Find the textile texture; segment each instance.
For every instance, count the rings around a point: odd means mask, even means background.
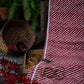
[[[50,0],[49,3],[49,8],[48,23],[46,39],[44,51],[44,56],[42,57],[54,61],[51,63],[41,62],[32,68],[30,70],[27,75],[31,80],[36,80],[41,84],[84,84],[84,0]],[[43,74],[45,68],[46,68],[49,67],[53,69],[54,70],[54,74],[53,77],[48,77]],[[52,70],[50,71],[48,70],[45,72],[48,76],[53,74]]]

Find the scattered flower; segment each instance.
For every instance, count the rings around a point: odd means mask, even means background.
[[[4,56],[1,60],[0,58],[0,64],[2,65],[2,69],[0,69],[0,75],[1,73],[3,77],[5,82],[8,84],[31,84],[30,82],[32,81],[28,78],[26,78],[26,74],[24,73],[18,73],[20,72],[21,64],[18,64],[14,62],[9,61],[6,59],[4,59]],[[35,80],[33,80],[32,83],[33,84],[40,84]],[[15,71],[13,70],[17,71],[17,75],[16,73],[11,73],[11,71]]]

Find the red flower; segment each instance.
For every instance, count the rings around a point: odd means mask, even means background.
[[[14,82],[14,84],[18,81],[18,77],[15,73],[11,73],[13,74],[10,74],[10,83],[13,84]]]
[[[8,78],[9,77],[8,73],[3,72],[5,73],[3,73],[3,78]]]
[[[16,73],[10,73],[11,70],[17,70],[18,73],[20,70],[21,64],[18,64],[7,60],[3,58],[1,59],[0,60],[0,64],[2,65],[2,69],[0,69],[0,75],[2,72],[4,80],[7,84],[15,84],[19,83],[24,84],[30,84],[31,79],[30,81],[29,77],[27,80],[26,78],[26,74],[24,73],[16,75]],[[35,79],[32,83],[33,84],[38,84],[38,81],[37,83]]]
[[[8,60],[4,59],[4,56],[1,60],[0,58],[0,65],[1,63],[3,67],[4,66],[8,65]]]
[[[0,68],[0,74],[4,73],[6,70],[2,68],[1,70]]]

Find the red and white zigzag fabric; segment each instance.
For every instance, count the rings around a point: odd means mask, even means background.
[[[47,33],[45,45],[44,54],[43,58],[45,58],[55,61],[51,63],[41,62],[32,68],[28,73],[27,78],[28,76],[31,80],[36,80],[41,84],[84,84],[84,0],[50,0],[49,3],[49,11],[48,22]],[[60,80],[58,80],[54,75],[52,78],[48,78],[46,77],[42,74],[43,70],[47,67],[50,67],[54,69],[58,66],[60,66],[64,68],[64,78]],[[49,74],[48,72],[47,74]]]

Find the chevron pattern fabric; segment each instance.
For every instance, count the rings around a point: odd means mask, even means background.
[[[49,9],[48,24],[46,36],[46,40],[45,44],[44,55],[43,57],[51,60],[55,62],[50,63],[42,62],[41,62],[32,68],[31,69],[28,73],[27,77],[31,78],[31,82],[32,80],[36,80],[41,84],[84,84],[84,0],[50,0],[49,3]],[[52,70],[48,70],[45,72],[46,76],[43,73],[45,68],[49,68],[48,67],[52,68],[54,72],[54,75],[52,76]],[[52,77],[49,77],[50,74]]]

